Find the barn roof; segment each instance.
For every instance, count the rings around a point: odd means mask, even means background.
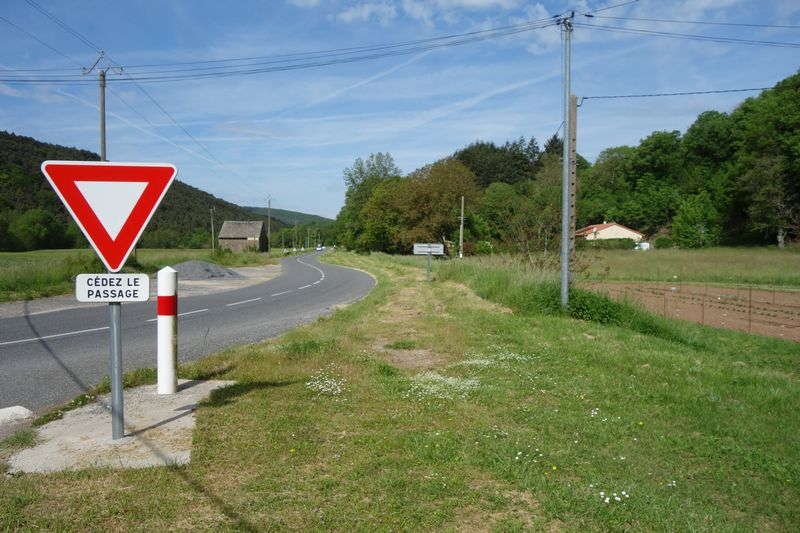
[[[257,238],[261,236],[263,229],[263,221],[224,221],[217,238]]]
[[[596,224],[592,225],[576,230],[575,235],[577,237],[582,237],[602,230],[614,226],[618,226],[643,236],[642,233],[617,223],[612,222],[610,223]]]

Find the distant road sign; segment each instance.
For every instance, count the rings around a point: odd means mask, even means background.
[[[147,274],[111,274],[103,273],[101,274],[79,274],[76,279],[76,297],[78,301],[96,303],[148,301],[149,297],[149,278]]]
[[[173,180],[177,170],[172,164],[150,163],[125,163],[70,161],[44,161],[41,166],[42,171],[78,225],[109,271],[116,272],[121,269]]]
[[[444,255],[444,245],[439,243],[415,243],[413,246],[413,255]]]

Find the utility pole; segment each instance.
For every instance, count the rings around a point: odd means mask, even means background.
[[[459,258],[463,258],[463,241],[464,219],[464,197],[462,194],[461,199],[460,224],[459,237]]]
[[[268,253],[271,252],[271,195],[267,197],[268,205],[268,219],[267,224],[268,222],[267,235]]]
[[[567,136],[569,139],[569,156],[570,214],[569,242],[570,266],[574,268],[576,256],[575,240],[577,203],[576,205],[577,190],[576,149],[577,111],[577,97],[573,94],[570,95],[569,108],[570,119],[569,122],[569,132]],[[570,272],[574,271],[571,267]]]
[[[563,84],[563,101],[564,137],[562,159],[562,204],[561,245],[561,281],[560,300],[562,308],[566,310],[569,304],[569,269],[570,247],[570,155],[570,134],[571,129],[570,120],[571,70],[571,42],[573,27],[574,10],[569,15],[559,19],[564,35],[563,65],[564,69]]]
[[[211,242],[212,254],[215,253],[215,235],[214,218],[215,206],[212,205],[210,208],[211,231]]]
[[[121,302],[110,302],[109,307],[109,353],[110,357],[109,372],[111,384],[111,401],[112,439],[116,440],[124,437],[124,413],[122,373],[121,322]],[[97,68],[99,87],[98,101],[100,139],[100,161],[107,161],[106,136],[106,76],[109,66],[98,67],[100,63],[104,58],[104,52],[100,52],[99,56],[91,67],[82,71],[87,75]]]

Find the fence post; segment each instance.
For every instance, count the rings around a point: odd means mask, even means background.
[[[157,275],[157,380],[157,394],[175,394],[177,387],[177,271],[168,266],[159,271]]]
[[[701,324],[705,326],[705,312],[706,300],[707,288],[707,284],[704,285],[704,290],[702,295],[701,318]]]
[[[751,285],[748,289],[748,332],[751,333],[752,331],[752,287]]]

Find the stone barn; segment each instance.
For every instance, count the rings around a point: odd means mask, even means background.
[[[267,247],[267,238],[263,221],[224,221],[218,235],[218,243],[220,249],[227,249],[238,252],[246,250],[265,251]]]

